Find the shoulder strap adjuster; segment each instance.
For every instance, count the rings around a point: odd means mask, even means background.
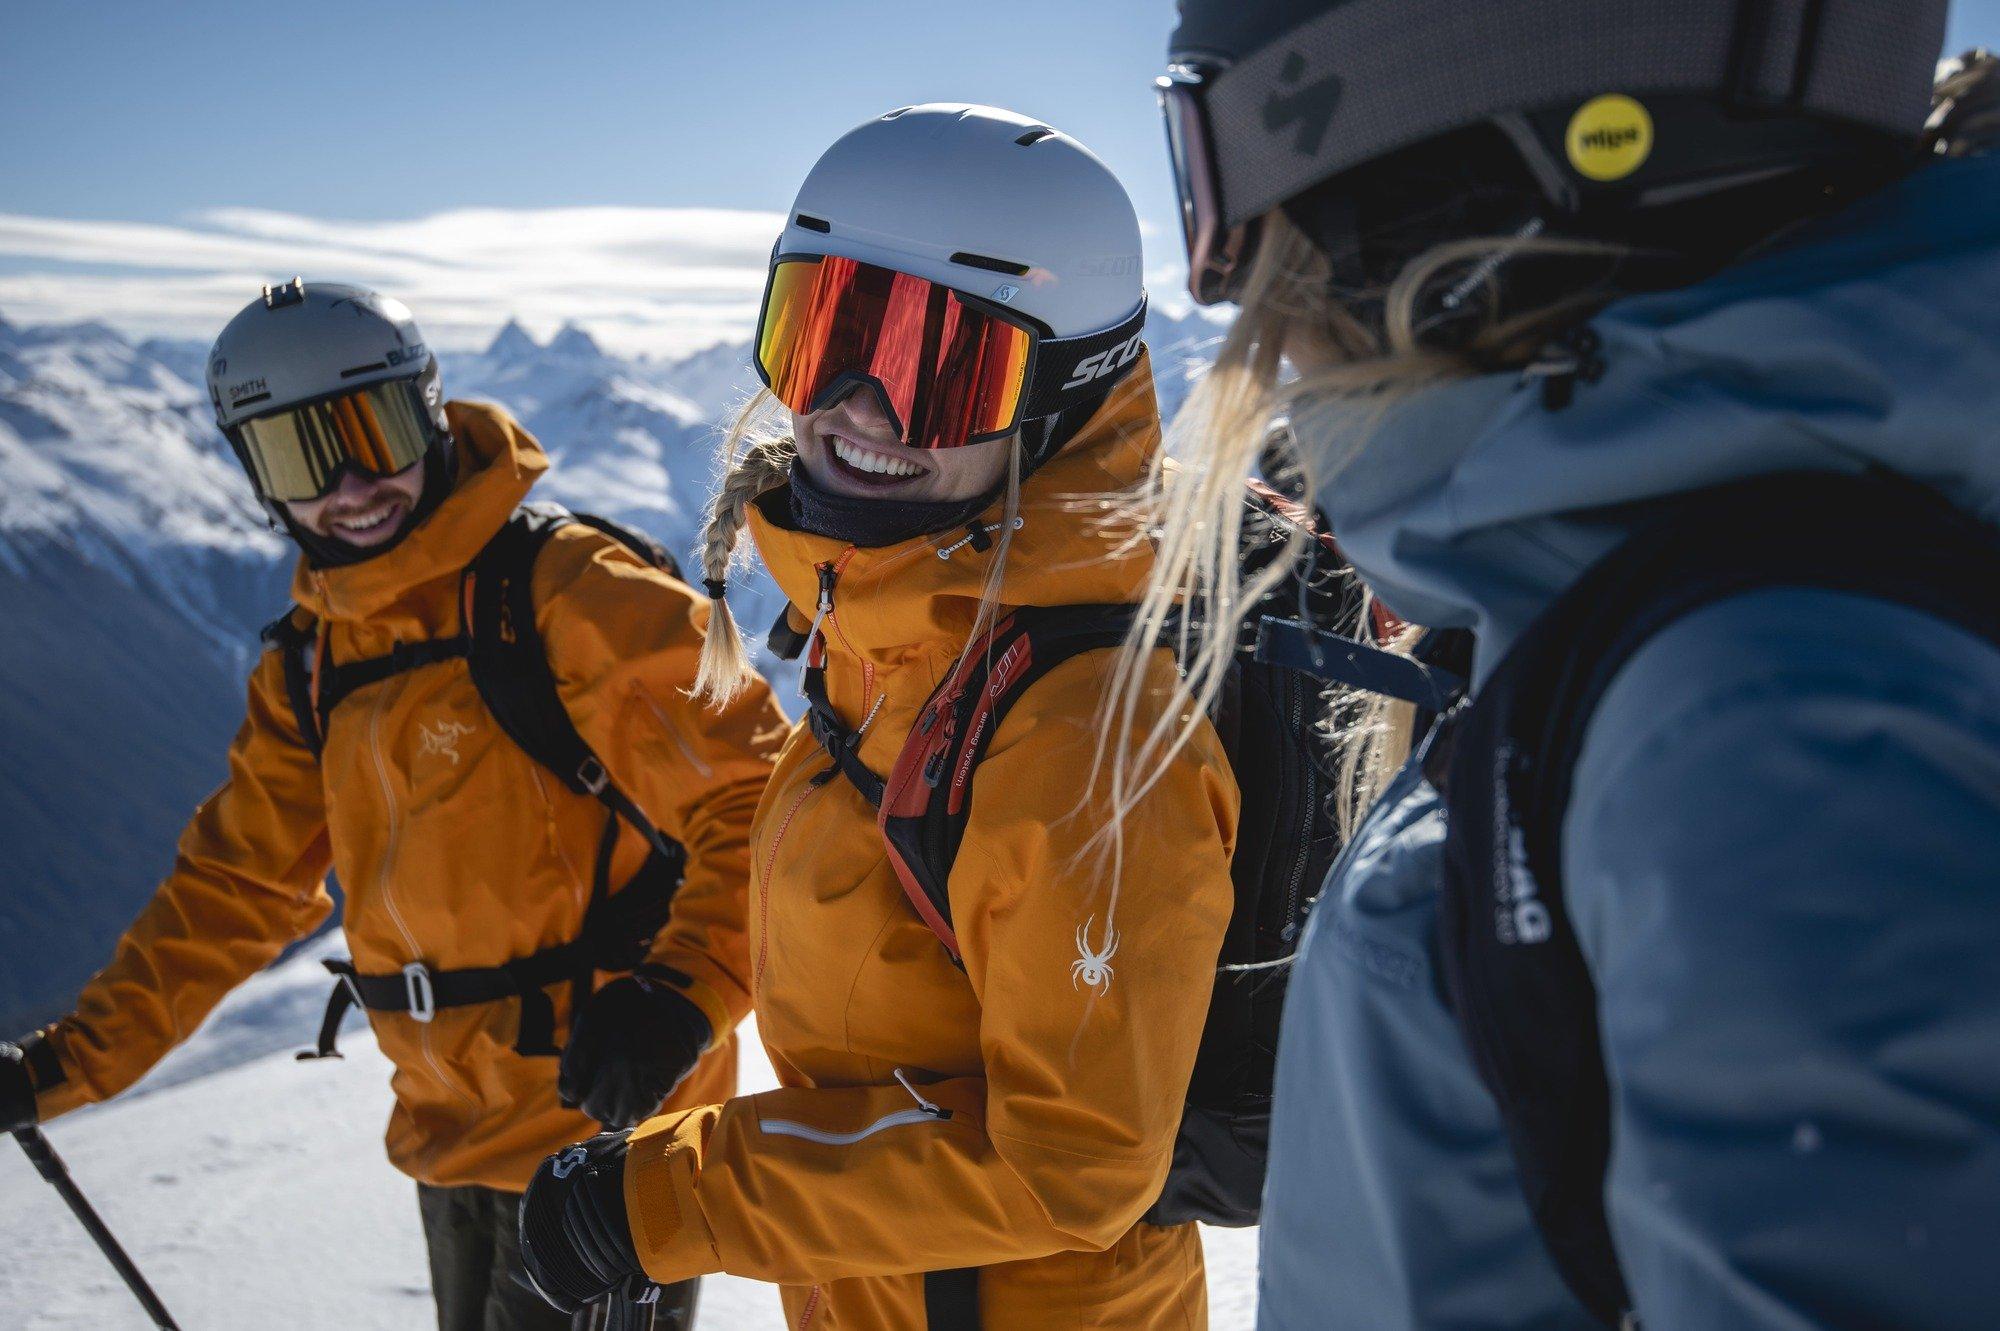
[[[428,1024],[433,1021],[436,1013],[435,992],[429,968],[422,962],[413,962],[405,965],[401,970],[409,1005],[408,1014],[412,1020],[420,1024]]]

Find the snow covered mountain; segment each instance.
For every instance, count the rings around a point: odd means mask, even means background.
[[[277,965],[233,994],[198,1035],[124,1098],[61,1119],[47,1130],[78,1181],[183,1326],[228,1331],[275,1326],[381,1331],[426,1326],[433,1316],[413,1186],[384,1159],[380,1135],[390,1107],[389,1067],[358,1018],[341,1038],[344,1060],[298,1063],[290,1056],[311,1030],[326,990],[320,945]],[[122,1331],[149,1323],[60,1201],[11,1145],[0,1140],[0,1323],[12,1331]],[[1255,1230],[1205,1231],[1214,1331],[1247,1331],[1254,1318]],[[778,1331],[784,1324],[775,1289],[731,1276],[704,1281],[701,1325],[714,1331]],[[741,1089],[748,1094],[777,1084],[751,1024],[742,1029]]]
[[[104,958],[107,947],[170,866],[174,839],[196,801],[222,777],[225,745],[241,719],[243,681],[261,626],[285,606],[291,547],[268,527],[210,414],[201,383],[205,347],[159,338],[136,345],[103,324],[18,328],[0,317],[0,624],[0,841],[9,851],[0,879],[0,1037],[53,1013]],[[722,344],[676,362],[610,356],[584,330],[570,325],[544,343],[511,322],[481,352],[444,357],[446,393],[495,400],[515,413],[557,460],[537,496],[626,521],[653,534],[687,564],[716,470],[717,423],[756,388],[747,343]],[[1200,311],[1178,319],[1156,309],[1147,323],[1163,408],[1176,409],[1222,329]],[[750,640],[758,642],[783,603],[769,580],[753,569],[732,578],[731,603]]]

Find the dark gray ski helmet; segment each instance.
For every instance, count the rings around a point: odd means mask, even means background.
[[[1555,211],[1601,219],[1680,201],[1783,174],[1868,143],[1912,145],[1923,132],[1948,0],[1326,0],[1181,0],[1163,87],[1197,299],[1225,299],[1255,239],[1244,230],[1265,213],[1326,180],[1472,126],[1489,125],[1504,133]]]

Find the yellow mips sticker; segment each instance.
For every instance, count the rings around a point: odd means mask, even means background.
[[[1573,116],[1566,135],[1567,154],[1572,165],[1583,177],[1602,182],[1622,180],[1637,171],[1647,160],[1654,146],[1654,121],[1644,105],[1627,95],[1611,94],[1597,97],[1584,104]]]

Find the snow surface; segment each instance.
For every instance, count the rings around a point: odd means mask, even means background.
[[[389,1066],[357,1017],[342,1036],[343,1061],[296,1063],[291,1054],[314,1033],[327,982],[318,957],[339,953],[338,936],[329,934],[235,992],[196,1036],[127,1097],[64,1117],[47,1130],[78,1182],[186,1331],[293,1326],[389,1331],[435,1325],[413,1183],[386,1163],[379,1138],[390,1107]],[[11,1146],[0,1150],[0,1323],[11,1331],[57,1328],[145,1329],[150,1323],[56,1195]],[[1239,1331],[1253,1324],[1255,1231],[1206,1231],[1214,1331]],[[714,1275],[703,1282],[701,1325],[707,1331],[776,1331],[784,1325],[775,1289],[759,1282]],[[746,1093],[776,1085],[750,1024],[740,1086]]]

